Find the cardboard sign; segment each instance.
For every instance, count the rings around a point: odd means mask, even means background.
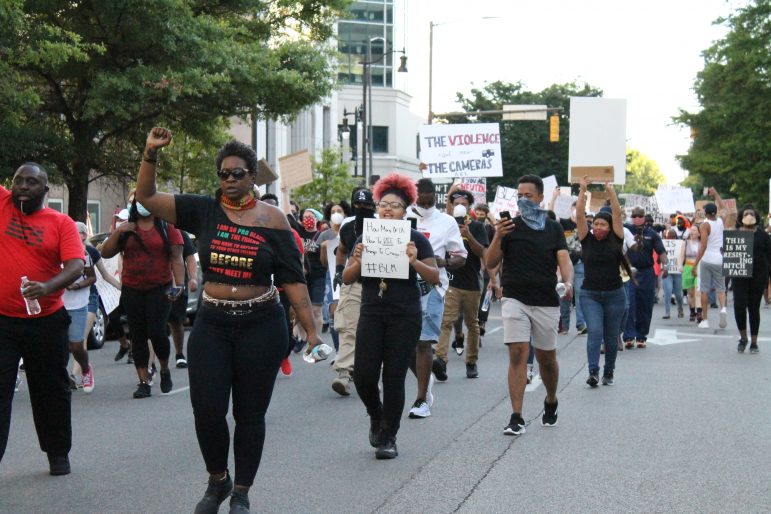
[[[662,241],[666,250],[668,262],[667,263],[667,271],[670,273],[682,273],[683,267],[684,254],[683,250],[685,241],[681,239],[663,239]]]
[[[579,183],[582,178],[586,176],[590,184],[591,183],[599,183],[603,184],[607,181],[614,182],[614,166],[573,166],[570,168],[569,181],[572,183]]]
[[[589,204],[589,211],[596,213],[605,205],[606,201],[609,197],[608,191],[592,191],[591,194]]]
[[[495,219],[500,219],[499,213],[505,211],[509,211],[513,219],[518,214],[517,199],[517,189],[501,186],[496,187],[496,194],[494,202],[491,208],[491,211]]]
[[[255,185],[259,186],[271,183],[278,179],[278,174],[273,170],[265,159],[260,159],[258,162],[258,168],[255,180]]]
[[[326,241],[326,248],[329,276],[333,278],[332,289],[332,294],[333,300],[339,300],[340,292],[340,287],[334,284],[334,277],[336,273],[336,261],[335,250],[338,246],[340,241],[339,236],[334,239]]]
[[[723,236],[723,269],[726,276],[731,277],[752,278],[753,274],[753,268],[754,252],[753,248],[754,242],[754,231],[736,230],[725,230]]]
[[[655,195],[656,201],[660,212],[665,215],[669,215],[674,214],[678,211],[682,213],[689,214],[696,212],[692,191],[690,188],[672,187],[668,187],[660,185]]]
[[[503,177],[499,128],[497,123],[469,124],[423,125],[420,129],[420,160],[427,165],[423,172],[423,176],[431,178],[440,177]]]
[[[406,253],[406,249],[410,239],[411,229],[410,220],[370,219],[365,219],[364,224],[362,242],[365,248],[362,254],[361,275],[367,277],[375,277],[405,279],[409,278],[409,259]]]
[[[570,119],[568,169],[571,182],[575,182],[587,174],[593,182],[603,182],[610,179],[617,184],[624,184],[626,172],[626,100],[591,97],[572,97],[570,101]]]
[[[313,173],[310,160],[310,153],[306,150],[302,150],[279,158],[279,168],[283,186],[289,190],[304,185],[313,181]]]

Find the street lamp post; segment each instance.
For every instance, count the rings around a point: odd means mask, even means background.
[[[363,66],[362,82],[363,86],[363,99],[361,117],[363,132],[363,142],[361,151],[362,159],[362,173],[366,187],[369,187],[369,180],[373,170],[372,145],[372,140],[371,136],[372,128],[372,94],[371,65],[380,62],[388,55],[392,53],[399,53],[403,54],[400,58],[400,65],[396,72],[404,73],[407,72],[406,63],[407,57],[404,49],[386,51],[373,62],[371,52],[371,45],[372,41],[382,40],[385,45],[385,39],[381,37],[375,37],[367,40],[366,54],[365,60],[360,62]]]

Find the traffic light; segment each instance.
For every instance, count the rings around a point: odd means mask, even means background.
[[[550,142],[559,142],[559,118],[558,114],[552,114],[549,119],[549,138]]]

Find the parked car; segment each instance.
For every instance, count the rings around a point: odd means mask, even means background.
[[[109,319],[100,297],[99,305],[94,325],[88,337],[88,349],[101,349],[105,341],[116,338],[117,331],[109,326]],[[200,304],[200,292],[203,286],[202,273],[197,252],[197,242],[195,236],[190,234],[191,240],[196,248],[196,252],[195,256],[197,267],[196,274],[197,272],[199,288],[194,292],[188,291],[188,302],[186,311],[187,313],[188,321],[192,324]],[[104,241],[109,235],[109,233],[101,233],[93,236],[89,239],[89,243],[95,247]],[[121,323],[126,324],[126,319],[124,314],[121,318]]]

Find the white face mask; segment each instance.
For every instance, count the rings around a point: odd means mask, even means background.
[[[339,225],[343,222],[344,218],[344,214],[337,212],[332,214],[330,218],[330,222],[334,225]]]
[[[419,215],[423,218],[430,217],[436,209],[435,205],[429,208],[424,208],[419,206],[415,206],[415,208]]]
[[[746,214],[742,219],[742,223],[746,226],[754,226],[757,222],[757,221],[754,215],[750,214]]]

